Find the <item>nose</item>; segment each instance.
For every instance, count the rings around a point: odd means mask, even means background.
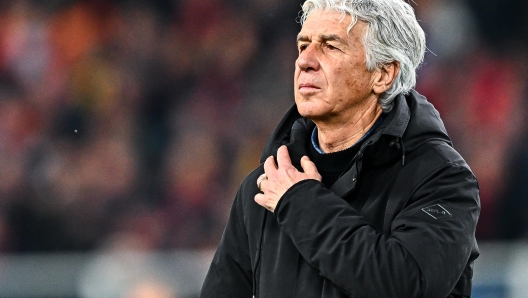
[[[296,62],[297,67],[302,71],[307,71],[312,70],[316,71],[318,70],[320,65],[319,64],[316,45],[314,43],[310,43],[305,49],[300,52]]]

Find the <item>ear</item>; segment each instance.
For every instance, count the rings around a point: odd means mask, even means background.
[[[378,94],[378,95],[383,93],[389,89],[397,76],[398,76],[400,69],[398,61],[394,61],[380,66],[376,71],[375,69],[375,74],[373,78],[373,89],[374,93]]]

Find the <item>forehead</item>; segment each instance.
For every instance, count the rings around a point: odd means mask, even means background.
[[[335,11],[328,11],[316,10],[309,14],[302,27],[299,35],[328,34],[337,34],[343,37],[347,36],[347,31],[352,19],[350,15],[343,15],[342,13]]]

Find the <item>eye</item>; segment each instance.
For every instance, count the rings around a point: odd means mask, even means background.
[[[327,43],[326,43],[325,45],[328,49],[332,50],[336,50],[339,49],[331,44]]]
[[[306,43],[302,43],[304,44],[300,44],[299,47],[299,52],[301,52],[307,48],[308,46],[308,44]]]

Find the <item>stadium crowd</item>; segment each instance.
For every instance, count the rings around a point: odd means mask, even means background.
[[[272,129],[293,101],[293,72],[296,55],[295,37],[301,26],[295,21],[302,1],[248,0],[66,1],[8,0],[0,3],[0,253],[87,251],[114,245],[142,250],[164,250],[178,248],[214,248],[218,244],[232,200],[242,179],[258,162],[262,147]],[[417,89],[429,99],[440,112],[456,149],[464,156],[480,181],[482,212],[477,231],[479,240],[528,239],[528,131],[526,98],[528,78],[526,71],[528,26],[525,15],[528,3],[518,0],[416,0],[413,5],[427,34],[429,51],[419,73]]]

